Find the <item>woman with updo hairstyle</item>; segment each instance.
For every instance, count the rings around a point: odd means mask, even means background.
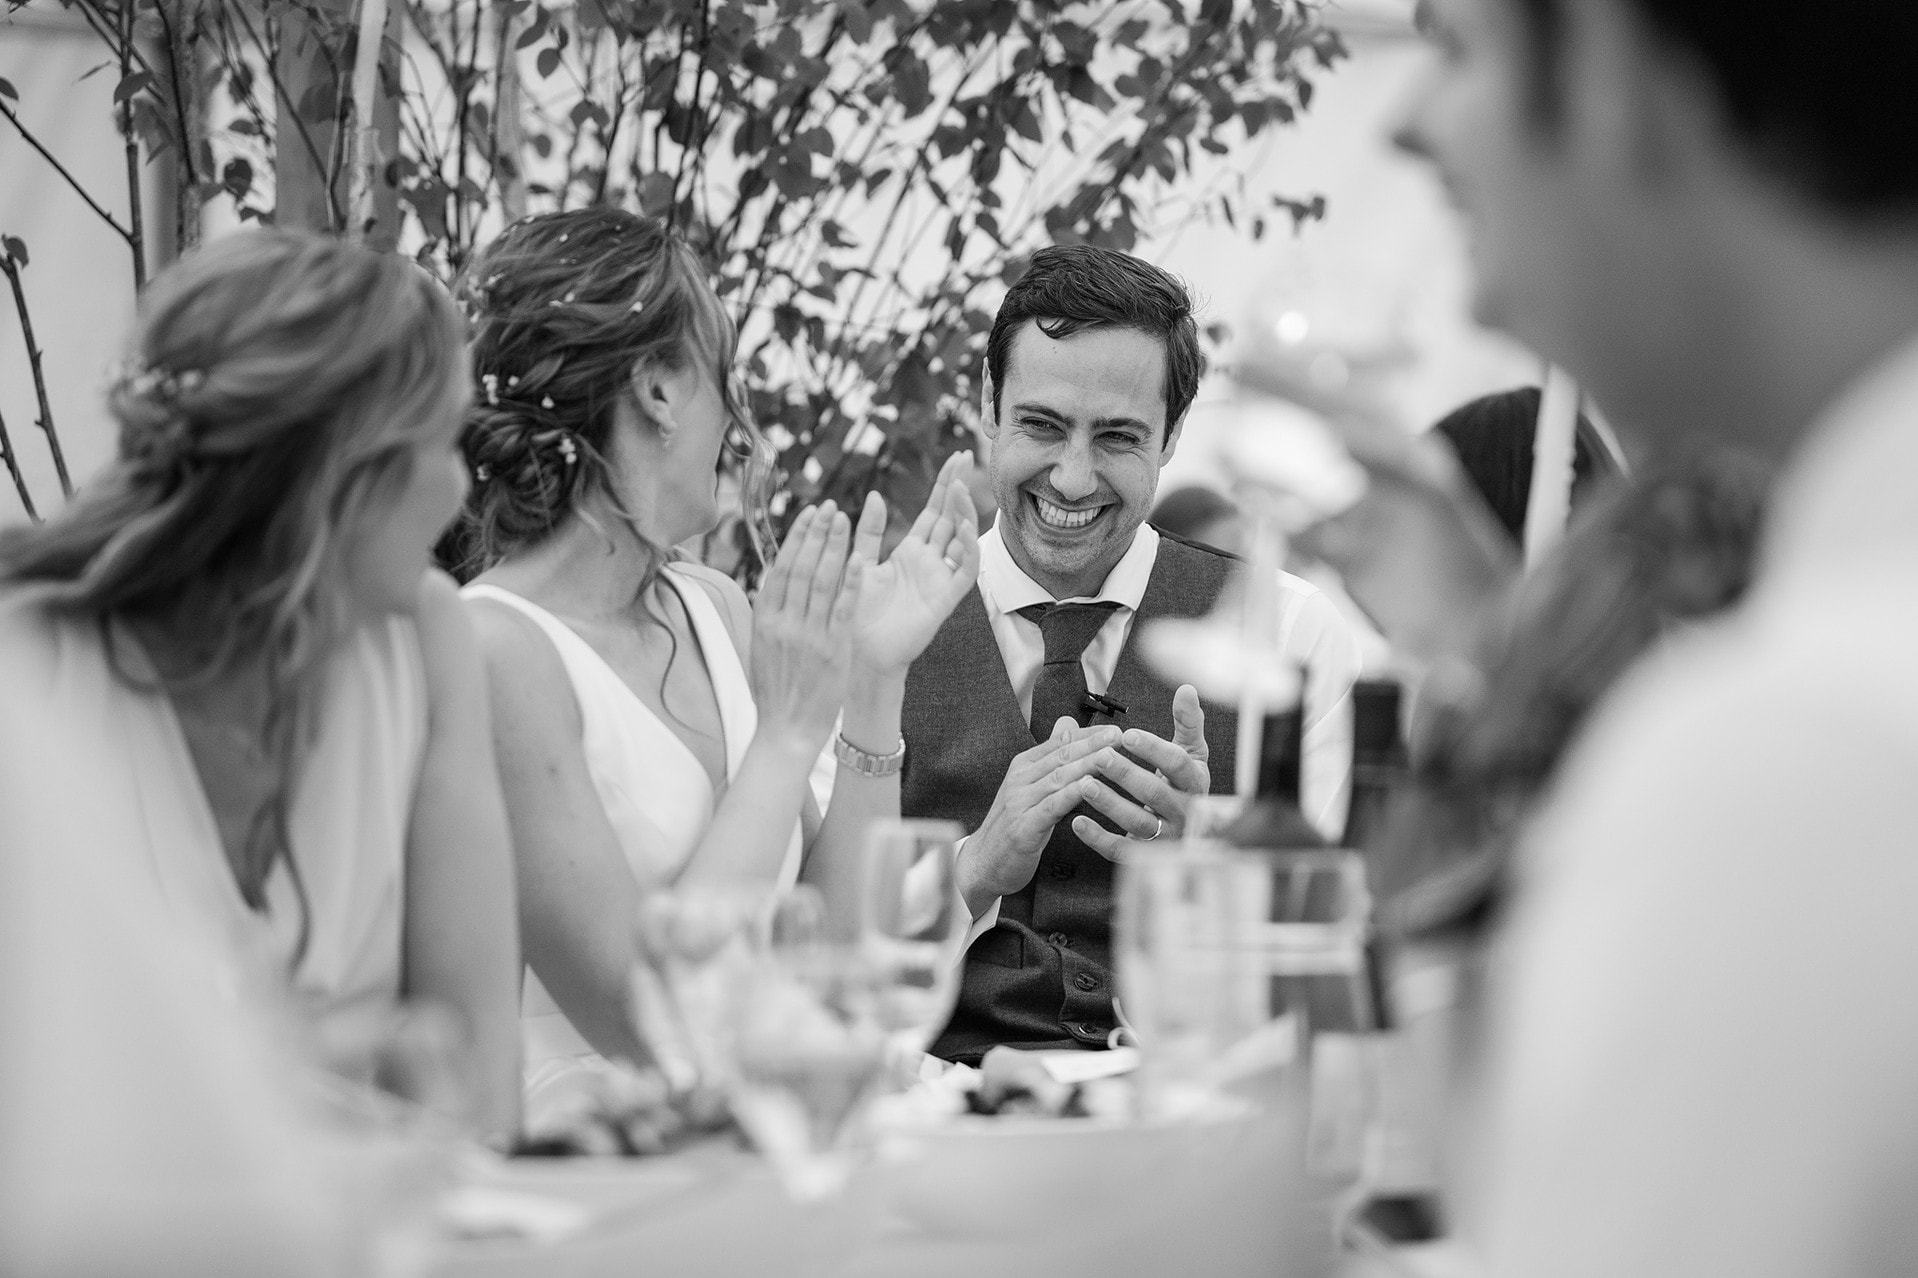
[[[517,1122],[516,932],[511,861],[477,648],[453,583],[430,565],[432,545],[468,490],[457,441],[470,389],[462,321],[449,295],[410,262],[318,236],[263,229],[234,233],[190,254],[147,286],[129,360],[111,383],[110,405],[120,430],[118,456],[51,520],[0,531],[0,661],[12,697],[42,702],[61,730],[8,758],[30,761],[29,810],[0,812],[0,845],[15,852],[8,830],[31,831],[35,854],[83,857],[147,890],[157,909],[204,942],[214,981],[229,995],[274,987],[322,1026],[370,1025],[418,1002],[455,1013],[474,1061],[472,1117],[487,1135],[508,1137]]]
[[[518,863],[522,935],[531,972],[522,1009],[527,1051],[529,1121],[602,1078],[608,1058],[658,1066],[672,1083],[691,1082],[661,1044],[642,1042],[629,1005],[629,977],[639,956],[635,923],[644,894],[699,883],[782,889],[801,877],[820,886],[831,912],[849,908],[865,825],[898,812],[904,672],[976,577],[976,519],[962,479],[965,457],[951,459],[907,539],[879,564],[886,509],[869,496],[857,524],[830,502],[799,513],[753,604],[733,581],[673,550],[717,525],[720,458],[729,435],[761,454],[733,374],[735,330],[689,249],[661,223],[609,208],[594,208],[529,218],[511,227],[466,269],[458,290],[471,320],[476,397],[462,442],[475,482],[456,538],[491,680],[496,738]],[[809,792],[809,775],[830,739],[839,767],[823,820]],[[764,523],[758,457],[745,485],[749,525]]]

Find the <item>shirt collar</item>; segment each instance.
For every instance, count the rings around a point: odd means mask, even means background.
[[[1764,586],[1828,579],[1887,556],[1908,557],[1918,553],[1918,504],[1911,491],[1918,478],[1918,334],[1912,335],[1854,382],[1820,417],[1775,487],[1762,559]]]
[[[979,537],[980,558],[979,581],[982,596],[989,608],[1008,614],[1028,605],[1055,602],[1054,597],[1018,567],[1004,543],[996,522]],[[1160,538],[1155,529],[1141,523],[1126,553],[1110,572],[1097,595],[1074,597],[1119,603],[1123,609],[1137,611],[1153,570]]]

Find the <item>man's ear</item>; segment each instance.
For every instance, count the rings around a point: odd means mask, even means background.
[[[981,379],[982,391],[980,409],[980,419],[982,432],[988,440],[996,441],[999,432],[999,428],[995,406],[995,388],[989,366],[983,370]]]
[[[1189,415],[1189,411],[1168,427],[1164,444],[1158,462],[1160,469],[1170,461],[1182,436],[1184,422]]]

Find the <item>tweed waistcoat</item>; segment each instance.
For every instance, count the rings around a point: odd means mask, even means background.
[[[1029,1047],[1102,1047],[1113,1027],[1112,928],[1114,865],[1071,833],[1070,818],[1056,826],[1027,887],[1002,900],[997,924],[974,942],[966,958],[961,992],[953,1018],[931,1051],[937,1056],[972,1063],[997,1043]],[[1035,745],[1013,692],[982,601],[976,591],[968,593],[908,673],[902,725],[907,750],[900,803],[905,816],[957,820],[970,832],[983,821],[1014,757]],[[1162,535],[1155,563],[1106,695],[1126,713],[1089,720],[1140,728],[1171,740],[1173,692],[1135,653],[1141,625],[1160,617],[1198,617],[1210,611],[1232,574],[1233,558]],[[1213,791],[1227,791],[1233,786],[1236,713],[1232,707],[1205,703],[1205,727]]]

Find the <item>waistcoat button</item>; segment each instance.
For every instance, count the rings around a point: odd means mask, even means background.
[[[1069,946],[1069,938],[1065,933],[1056,931],[1049,934],[1046,939],[1051,944],[1061,948],[1065,948]]]
[[[1087,973],[1081,973],[1075,977],[1075,985],[1082,991],[1091,991],[1099,988],[1100,982],[1098,978]]]

